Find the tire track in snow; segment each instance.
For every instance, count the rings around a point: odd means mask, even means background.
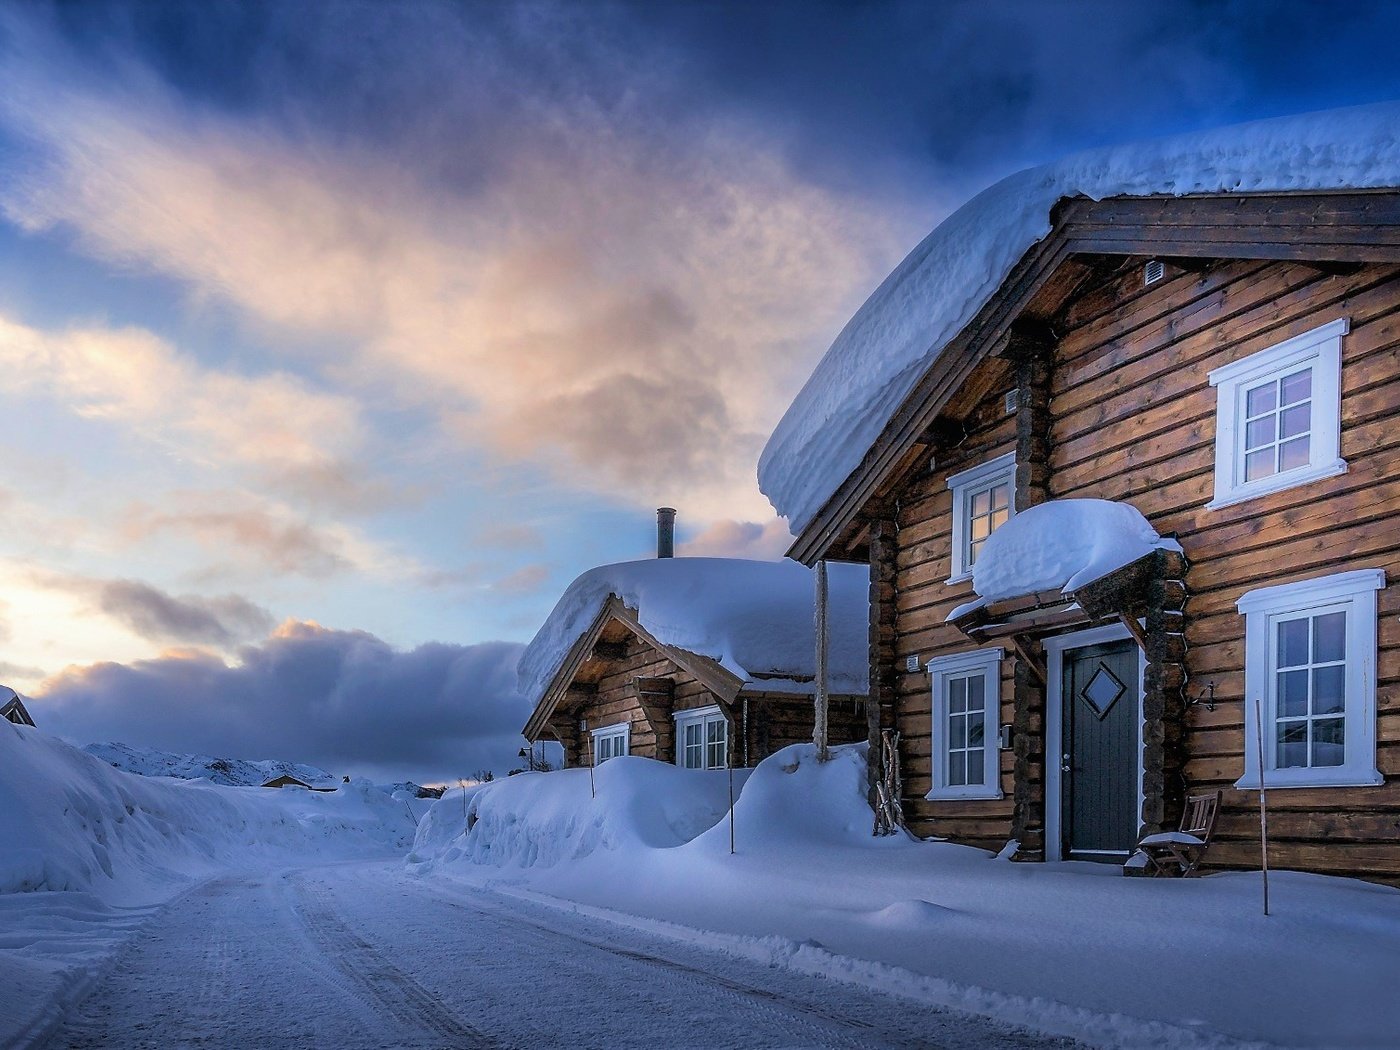
[[[386,958],[383,952],[350,928],[335,912],[329,893],[323,886],[314,886],[300,873],[287,875],[297,901],[292,909],[308,937],[326,959],[350,981],[378,1012],[387,1014],[407,1031],[419,1030],[429,1037],[444,1040],[443,1045],[464,1050],[493,1050],[503,1045],[489,1035],[462,1022],[433,996]]]

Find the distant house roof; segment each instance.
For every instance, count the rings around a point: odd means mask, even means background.
[[[8,687],[0,686],[0,718],[15,724],[34,726],[34,722],[17,693]]]
[[[1400,187],[1400,103],[1391,102],[1263,121],[1085,152],[1014,174],[983,191],[941,222],[891,273],[841,331],[771,435],[758,466],[759,485],[799,539],[794,551],[808,561],[807,530],[855,475],[886,432],[900,424],[906,404],[942,354],[996,295],[1022,258],[1053,231],[1052,212],[1062,200],[1341,191]]]
[[[313,785],[293,776],[284,774],[265,782],[262,786],[266,788],[281,788],[290,786],[304,788],[315,791],[336,791],[336,785]]]

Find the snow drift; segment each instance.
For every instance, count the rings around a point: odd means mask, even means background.
[[[0,894],[30,891],[88,891],[109,904],[135,904],[164,899],[191,878],[241,867],[351,857],[389,856],[409,846],[416,827],[410,809],[361,779],[332,792],[222,787],[206,782],[144,777],[126,773],[39,730],[0,721]]]
[[[772,562],[711,558],[666,558],[601,566],[584,573],[569,586],[522,655],[519,665],[520,690],[537,702],[579,638],[587,631],[611,594],[637,613],[641,625],[663,644],[711,658],[747,682],[764,675],[763,688],[790,691],[815,674],[814,583],[812,571],[793,561]],[[868,568],[857,564],[829,565],[830,650],[829,663],[831,691],[862,694],[867,691]]]
[[[179,754],[114,742],[87,744],[82,750],[107,762],[118,769],[143,776],[162,776],[183,779],[206,779],[213,783],[231,786],[259,786],[280,776],[291,776],[313,787],[333,786],[341,782],[339,777],[315,766],[276,760],[251,760],[217,758],[205,755]]]
[[[620,756],[595,768],[591,788],[588,768],[521,774],[477,787],[464,808],[462,791],[449,792],[431,808],[421,827],[407,862],[421,870],[440,864],[463,863],[517,868],[546,867],[598,853],[670,848],[691,840],[720,821],[728,809],[728,772],[692,770],[633,756]],[[734,770],[736,791],[749,771]]]
[[[943,221],[893,271],[845,326],[782,418],[762,453],[758,470],[759,486],[795,533],[801,533],[854,470],[940,352],[990,300],[1025,252],[1050,232],[1050,212],[1061,198],[1323,190],[1400,187],[1400,103],[1394,102],[1256,122],[1142,143],[1088,151],[1010,176],[979,194]]]

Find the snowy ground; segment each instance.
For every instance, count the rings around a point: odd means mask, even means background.
[[[772,1047],[1040,1047],[1064,1044],[964,1015],[899,1002],[877,993],[749,962],[553,908],[455,884],[440,884],[410,877],[397,864],[361,862],[204,882],[155,916],[116,960],[108,975],[45,1045],[53,1047],[310,1046],[353,1050],[372,1047]]]
[[[846,748],[822,768],[806,746],[784,751],[754,770],[736,809],[737,854],[730,856],[728,821],[681,845],[656,847],[683,807],[675,788],[680,771],[641,759],[616,759],[597,770],[595,800],[583,769],[488,788],[473,798],[474,827],[461,836],[462,809],[424,826],[409,867],[431,880],[447,879],[576,902],[652,930],[772,965],[896,992],[919,1002],[973,1011],[1101,1045],[1201,1046],[1258,1040],[1276,1045],[1394,1047],[1400,1026],[1400,999],[1393,991],[1400,951],[1400,891],[1354,881],[1282,872],[1273,877],[1273,917],[1261,915],[1258,874],[1225,874],[1187,881],[1124,879],[1114,867],[1087,864],[1019,865],[953,844],[870,838],[861,753]],[[695,810],[706,811],[705,790],[696,791]],[[663,813],[658,795],[672,793]]]

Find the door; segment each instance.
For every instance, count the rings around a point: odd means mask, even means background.
[[[1061,685],[1063,738],[1061,772],[1063,856],[1089,860],[1122,860],[1135,846],[1138,829],[1139,787],[1138,782],[1140,711],[1139,650],[1131,639],[1071,649],[1064,654]]]

